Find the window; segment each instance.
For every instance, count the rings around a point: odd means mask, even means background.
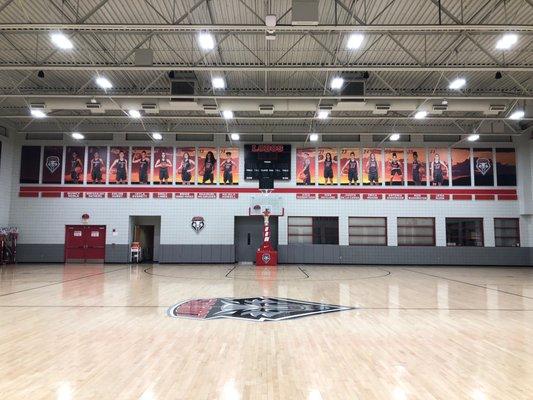
[[[520,245],[519,218],[494,218],[495,239],[495,243],[496,247],[519,247]]]
[[[447,246],[470,246],[483,247],[483,223],[481,218],[446,218],[446,228]]]
[[[300,243],[305,244],[339,244],[338,235],[338,217],[289,217],[288,222],[288,239],[289,244],[296,244]]]
[[[354,246],[373,245],[387,246],[387,219],[384,217],[349,217],[349,244]]]
[[[398,246],[435,246],[435,219],[430,217],[426,218],[397,218],[397,224]]]

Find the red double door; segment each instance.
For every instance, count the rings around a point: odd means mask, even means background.
[[[106,226],[92,225],[66,225],[65,244],[65,262],[103,262],[105,258]]]

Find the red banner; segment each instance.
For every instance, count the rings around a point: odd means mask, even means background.
[[[87,192],[86,194],[85,192],[85,197],[88,198],[105,198],[106,194],[105,192]]]
[[[177,194],[176,192],[174,197],[177,199],[193,199],[195,198],[195,194],[191,192],[178,192]]]
[[[361,195],[357,193],[341,193],[340,195],[340,199],[347,200],[359,200],[361,199]]]
[[[197,198],[200,199],[216,199],[216,193],[208,192],[200,192],[198,193],[197,194]]]
[[[446,194],[431,194],[430,197],[431,200],[448,200],[450,199],[450,195]]]
[[[363,195],[363,199],[372,200],[380,200],[384,197],[383,196],[382,194],[372,193],[364,193]]]
[[[426,194],[408,194],[407,197],[408,200],[427,200],[427,198],[428,198]]]
[[[385,197],[388,200],[403,200],[405,199],[405,195],[404,194],[392,193],[387,193]]]
[[[152,196],[155,199],[171,199],[172,197],[172,193],[168,192],[155,192],[157,193],[153,193]]]
[[[83,198],[83,192],[63,192],[63,197],[66,198],[76,199]]]
[[[314,193],[297,193],[296,195],[296,199],[316,199],[316,194]]]
[[[335,200],[338,198],[338,194],[328,193],[319,193],[318,198],[320,199]]]
[[[130,193],[130,198],[139,199],[146,199],[150,198],[150,193],[148,192],[134,192]]]
[[[219,193],[219,198],[222,199],[238,199],[239,196],[238,193],[234,193],[231,192],[227,193]]]
[[[107,198],[113,198],[115,199],[120,198],[127,198],[127,193],[123,192],[109,192],[111,193],[107,193]]]

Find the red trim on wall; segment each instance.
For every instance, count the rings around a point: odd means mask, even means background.
[[[485,194],[483,195],[475,195],[475,199],[478,200],[495,200],[495,195],[490,194]]]

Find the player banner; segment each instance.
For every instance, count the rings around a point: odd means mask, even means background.
[[[494,186],[494,178],[493,157],[493,153],[492,148],[487,148],[485,149],[474,149],[473,153],[474,167],[474,182],[475,186]]]
[[[449,176],[448,153],[448,148],[441,148],[439,149],[429,149],[429,174],[430,184],[433,186],[449,186]]]
[[[89,184],[105,184],[107,175],[107,147],[88,147],[88,170],[86,176],[86,182]]]
[[[497,182],[497,186],[516,186],[516,163],[515,148],[496,148],[496,160]]]
[[[151,166],[152,152],[150,147],[132,147],[131,172],[131,184],[149,184],[151,180]]]
[[[470,149],[465,149],[453,148],[451,151],[452,179],[452,186],[471,186],[471,178],[470,155]]]
[[[365,185],[380,185],[382,177],[382,150],[375,148],[373,149],[363,149],[363,183]]]
[[[216,180],[217,166],[217,153],[216,148],[212,147],[199,147],[198,150],[198,184],[215,184]]]
[[[195,182],[194,178],[196,169],[196,149],[193,147],[188,147],[184,148],[176,148],[176,172],[175,179],[177,184],[181,184],[188,185]]]
[[[108,179],[110,184],[128,184],[129,164],[128,159],[129,153],[127,147],[110,147],[110,160],[109,175]]]
[[[220,157],[219,166],[220,170],[219,177],[219,183],[227,185],[237,185],[239,180],[239,148],[220,148]]]
[[[404,177],[404,166],[405,162],[404,151],[403,149],[385,149],[385,185],[403,185]]]
[[[173,159],[173,147],[154,147],[154,169],[153,180],[154,184],[172,184],[174,174]]]
[[[408,185],[419,186],[425,186],[427,183],[427,171],[426,148],[413,148],[411,149],[407,149],[407,179]]]
[[[297,185],[315,185],[315,173],[316,151],[314,148],[301,148],[296,150],[296,179]]]
[[[22,146],[21,150],[20,169],[20,183],[39,183],[39,178],[41,159],[41,146]]]
[[[344,148],[341,150],[340,165],[340,181],[341,185],[358,185],[360,181],[360,174],[361,170],[360,165],[360,148]]]
[[[337,184],[338,170],[338,163],[337,150],[333,148],[319,148],[318,151],[318,185],[328,185]]]
[[[67,145],[66,150],[64,182],[66,184],[82,184],[84,180],[85,150],[85,147],[79,146],[72,147]]]
[[[62,179],[63,153],[63,147],[59,146],[44,146],[43,166],[42,183],[47,184],[57,184],[61,183]]]

